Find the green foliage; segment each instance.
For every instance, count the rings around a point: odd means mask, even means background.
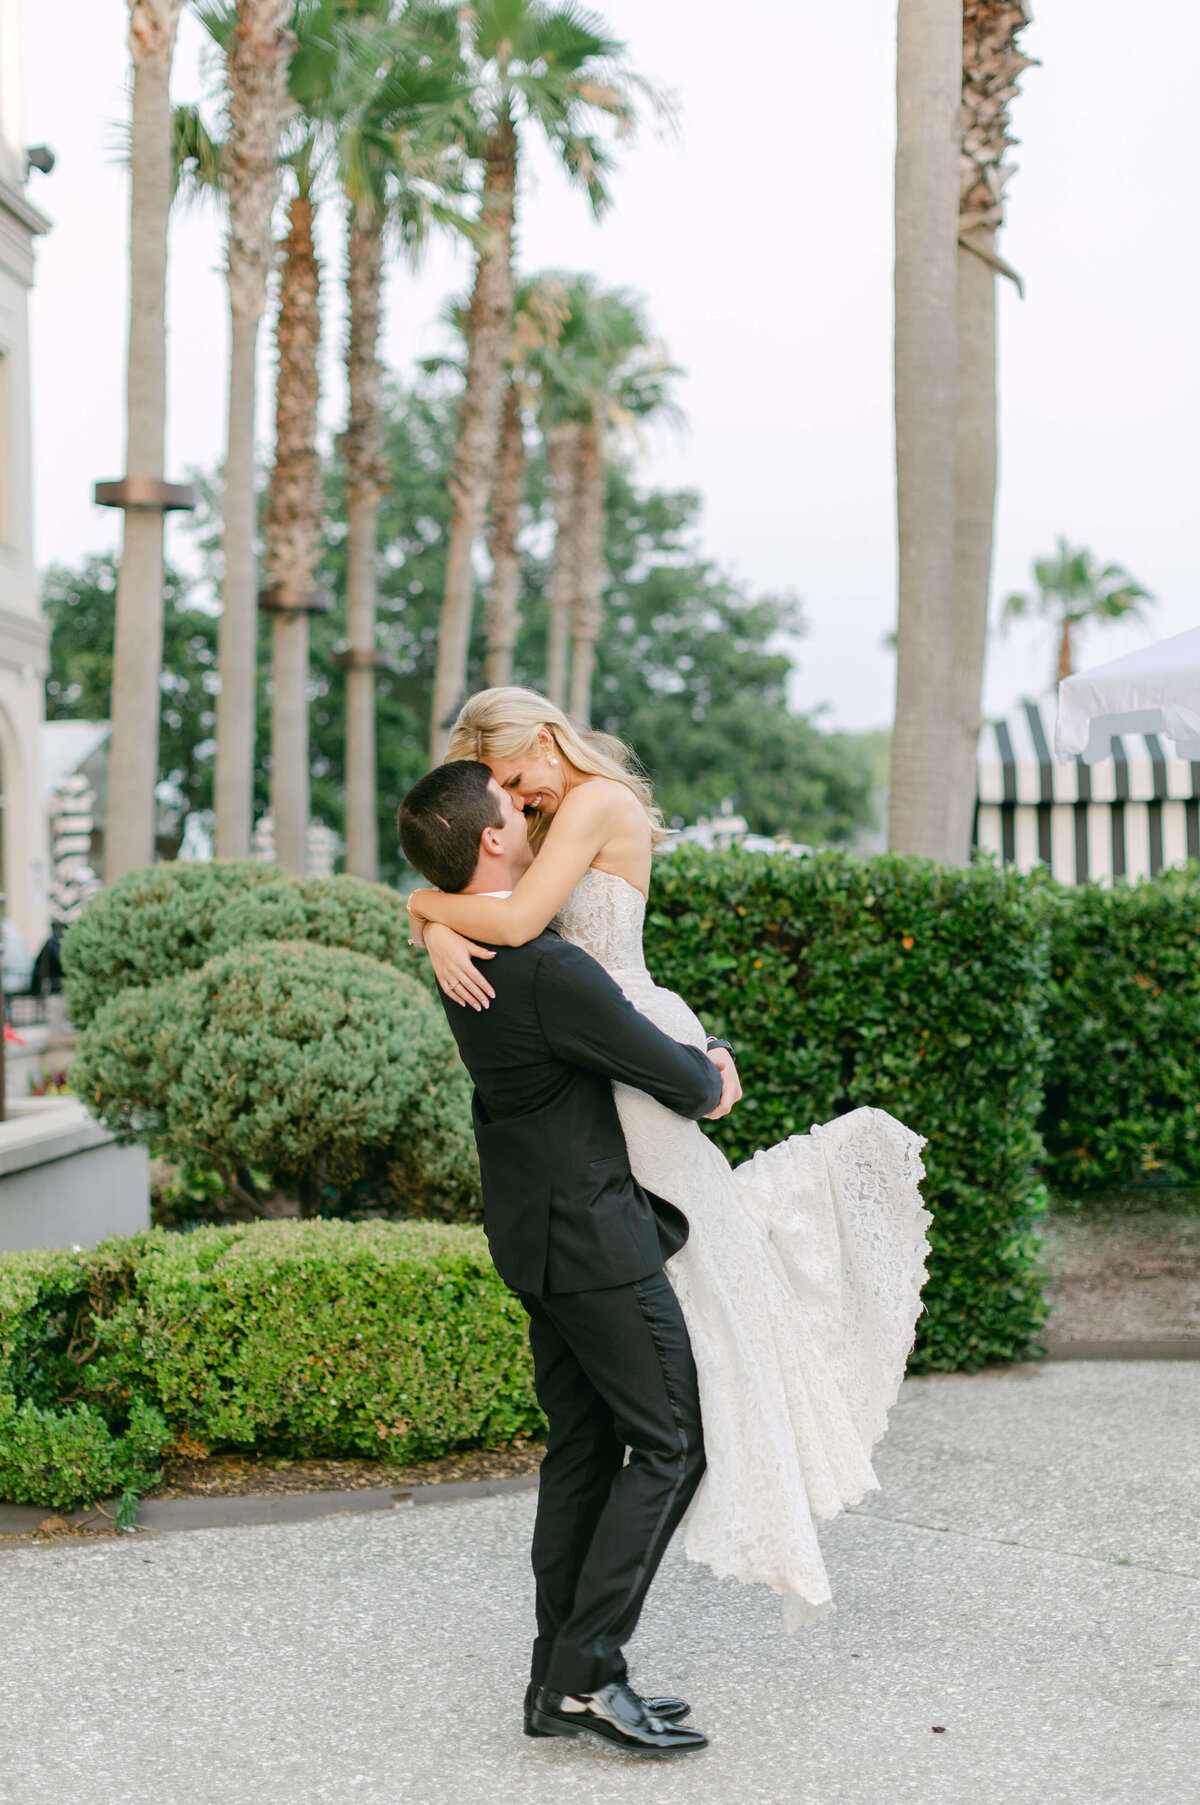
[[[1045,915],[1023,879],[982,864],[960,871],[891,855],[866,861],[829,853],[808,858],[682,851],[656,861],[647,933],[647,956],[657,979],[682,993],[709,1028],[734,1044],[747,1097],[713,1133],[733,1160],[860,1105],[885,1108],[927,1138],[925,1200],[932,1212],[930,1277],[911,1370],[966,1370],[1023,1355],[1045,1318],[1032,1221],[1045,1202],[1035,1166],[1040,1150],[1037,1122],[1046,1049],[1041,1031],[1047,952]]]
[[[479,1230],[430,1224],[294,1223],[198,1229],[184,1236],[158,1230],[82,1253],[51,1251],[0,1256],[0,1498],[67,1508],[148,1483],[160,1458],[183,1436],[213,1450],[257,1448],[291,1455],[380,1457],[400,1462],[438,1456],[459,1445],[493,1445],[539,1427],[523,1311],[495,1274]]]
[[[125,988],[97,1011],[82,1036],[72,1078],[77,1092],[108,1125],[176,1160],[217,1168],[231,1189],[252,1192],[249,1169],[269,1174],[273,1183],[298,1193],[306,1213],[337,1207],[362,1189],[400,1201],[414,1214],[477,1212],[478,1172],[470,1123],[469,1082],[439,1007],[419,984],[374,958],[305,941],[251,940],[209,960],[201,969],[142,988]]]
[[[170,862],[131,872],[98,895],[63,941],[63,957],[67,1004],[74,1023],[86,1027],[102,1004],[130,986],[146,986],[200,967],[214,954],[253,940],[303,939],[357,951],[424,978],[428,962],[412,956],[405,904],[395,891],[348,876],[299,880],[253,861]]]
[[[1051,937],[1048,1022],[1054,1043],[1047,1074],[1043,1127],[1049,1176],[1056,1187],[1087,1187],[1152,1176],[1200,1181],[1200,871],[1194,866],[1141,884],[1046,891]]]

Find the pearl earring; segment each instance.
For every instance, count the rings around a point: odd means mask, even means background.
[[[556,756],[550,756],[549,763],[556,766],[560,762]]]

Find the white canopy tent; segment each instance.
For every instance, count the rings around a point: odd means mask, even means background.
[[[1095,764],[1110,757],[1113,736],[1127,733],[1160,735],[1173,742],[1179,760],[1200,760],[1200,628],[1195,628],[1068,678],[1059,685],[1059,703],[1054,748],[1060,761],[1081,755],[1086,764]]]

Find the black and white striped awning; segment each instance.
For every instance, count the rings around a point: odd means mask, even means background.
[[[1141,878],[1200,857],[1200,763],[1182,760],[1154,733],[1127,733],[1113,737],[1111,756],[1088,766],[1080,756],[1059,764],[1052,755],[1056,701],[1052,697],[1022,705],[1005,720],[986,724],[980,734],[978,757],[977,845],[1024,872],[1044,863],[1063,884]]]

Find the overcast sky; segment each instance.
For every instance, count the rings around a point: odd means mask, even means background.
[[[653,437],[642,460],[649,478],[702,491],[704,549],[760,590],[788,589],[803,598],[810,632],[798,649],[797,706],[828,705],[828,723],[854,728],[886,724],[892,711],[893,661],[881,642],[894,622],[894,510],[890,379],[894,0],[741,0],[605,0],[602,10],[638,66],[675,90],[681,127],[674,141],[647,134],[623,150],[612,213],[599,225],[546,161],[531,159],[520,203],[521,266],[583,268],[642,292],[683,379],[684,432]],[[1189,0],[1160,0],[1134,14],[1116,0],[1046,0],[1024,43],[1044,66],[1027,72],[1013,115],[1019,146],[1002,252],[1026,279],[1026,300],[1001,285],[1001,466],[995,595],[1027,583],[1031,558],[1051,550],[1059,532],[1126,566],[1160,598],[1151,627],[1097,631],[1083,648],[1087,663],[1200,623],[1198,238],[1193,221],[1195,70],[1200,63],[1200,10]],[[115,126],[126,114],[125,0],[25,1],[28,142],[49,142],[60,160],[50,178],[32,175],[30,195],[55,221],[40,247],[33,313],[37,555],[43,565],[114,545],[119,519],[91,504],[91,483],[122,474],[127,235],[127,180],[114,159]],[[169,477],[219,460],[224,432],[226,319],[218,223],[213,212],[175,216],[171,236]],[[385,352],[394,369],[441,346],[439,304],[468,275],[463,257],[439,248],[417,277],[400,268],[389,283]],[[1049,683],[1052,651],[1046,634],[1026,626],[991,645],[985,702],[994,714]],[[204,90],[201,32],[184,21],[173,96],[196,99]],[[327,429],[340,424],[339,313],[330,309],[325,407]]]

